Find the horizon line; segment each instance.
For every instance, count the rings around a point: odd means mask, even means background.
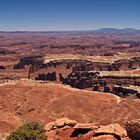
[[[103,28],[89,29],[83,29],[79,30],[81,29],[75,30],[77,29],[67,30],[44,30],[46,29],[42,30],[0,30],[0,32],[81,32],[84,31],[82,32],[87,31],[97,31],[103,29],[113,29],[122,30],[129,29],[136,30],[140,30],[140,28],[132,28],[128,27],[126,28],[122,28],[108,27],[103,27]]]
[[[123,30],[127,29],[130,30],[128,29],[136,30],[140,30],[140,28],[128,28],[130,27],[126,28],[121,28],[107,27],[102,27],[104,28],[89,29],[84,29],[78,30],[80,29],[76,30],[72,29],[74,30],[0,30],[0,32],[78,32],[91,31],[97,31],[103,29],[112,29]]]

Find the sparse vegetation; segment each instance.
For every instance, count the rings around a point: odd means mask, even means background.
[[[60,132],[59,130],[56,130],[55,134],[56,133],[57,136]]]
[[[56,140],[60,140],[60,138],[58,137],[56,137]]]
[[[16,132],[11,133],[11,135],[6,139],[9,140],[47,140],[47,137],[44,132],[45,132],[43,128],[43,126],[36,122],[31,122],[26,124],[25,124],[18,128]]]

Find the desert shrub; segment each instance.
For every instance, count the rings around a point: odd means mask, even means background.
[[[60,140],[60,138],[58,137],[56,137],[56,140]]]
[[[8,136],[7,140],[47,140],[47,136],[45,134],[45,130],[44,132],[43,126],[36,122],[29,122],[31,123],[27,123],[18,128],[16,132],[11,133],[9,137]]]
[[[59,130],[56,130],[55,134],[56,133],[57,136],[60,132]]]

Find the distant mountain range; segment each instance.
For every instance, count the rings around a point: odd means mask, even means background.
[[[103,33],[118,34],[140,34],[140,29],[128,28],[121,29],[113,28],[100,28],[102,29],[93,30],[73,31],[0,31],[0,33],[8,33],[19,34],[34,33],[38,33],[43,34],[41,33],[46,34],[61,34],[65,33],[68,34],[66,33],[77,34],[77,33],[80,34],[95,33]]]
[[[118,28],[100,28],[102,29],[94,30],[92,31],[98,32],[111,33],[140,33],[140,30],[132,28],[116,29]]]

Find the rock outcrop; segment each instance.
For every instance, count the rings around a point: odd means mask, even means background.
[[[140,97],[137,95],[140,95],[140,93],[136,90],[132,89],[128,87],[124,87],[115,85],[114,87],[113,85],[113,91],[112,92],[116,95],[120,96],[121,97],[125,97],[131,94],[136,95],[134,96]]]
[[[69,118],[62,118],[55,121],[56,122],[51,122],[45,125],[44,129],[47,131],[50,131],[55,129],[60,128],[67,126],[71,126],[72,127],[76,125],[78,123],[76,121],[68,119]]]
[[[44,60],[43,60],[42,56],[28,56],[26,57],[22,57],[19,62],[20,63],[15,64],[13,68],[16,69],[21,69],[25,68],[26,64],[27,66],[31,65],[32,67],[32,69],[37,69],[38,68],[39,69],[42,65]]]
[[[126,130],[121,126],[118,124],[112,124],[104,126],[98,125],[100,124],[92,123],[77,123],[76,121],[70,120],[67,118],[62,118],[60,119],[59,119],[54,122],[49,122],[51,123],[46,124],[44,128],[46,132],[47,137],[48,135],[49,140],[56,140],[57,138],[63,140],[130,140],[130,139],[127,134]]]
[[[52,72],[52,73],[43,74],[45,73],[41,74],[39,74],[38,77],[34,78],[37,80],[44,80],[55,81],[56,79],[56,72]]]
[[[125,125],[125,127],[127,131],[129,136],[134,140],[140,140],[140,119],[136,119],[138,120],[127,121]]]
[[[96,91],[112,93],[118,96],[122,97],[126,97],[130,95],[131,95],[136,98],[140,98],[140,94],[139,91],[136,90],[129,87],[129,85],[138,86],[139,86],[140,82],[140,77],[139,75],[135,76],[131,76],[127,75],[123,76],[119,75],[102,75],[102,73],[101,72],[91,71],[76,71],[78,72],[73,73],[75,72],[70,73],[67,77],[64,77],[61,73],[59,76],[60,82],[62,82],[62,84],[70,85],[72,87],[81,89],[85,89],[87,88],[91,90]]]

